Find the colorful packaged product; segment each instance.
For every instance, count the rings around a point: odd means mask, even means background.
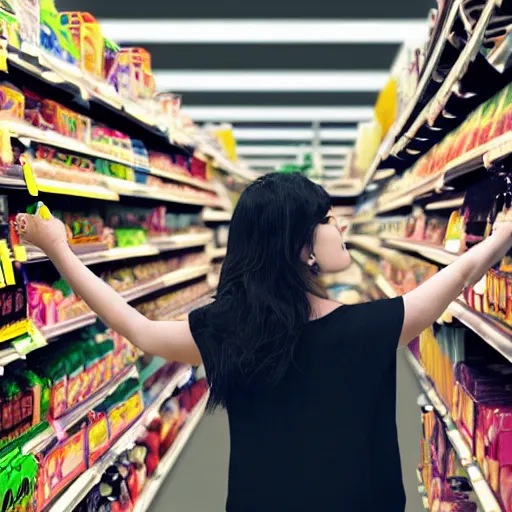
[[[96,19],[90,14],[85,12],[62,12],[60,15],[60,22],[64,27],[68,27],[75,45],[79,49],[80,55],[80,64],[83,71],[101,80],[104,75],[104,40],[100,26]]]
[[[7,373],[0,382],[0,446],[17,438],[41,422],[45,420],[47,411],[43,397],[45,390],[45,386],[40,378],[32,372],[29,371],[24,374],[17,374]]]
[[[55,7],[54,0],[39,0],[40,6],[40,22],[41,28],[40,33],[41,37],[40,44],[41,48],[47,52],[50,56],[69,64],[75,65],[80,61],[80,53],[78,48],[74,43],[68,27],[61,24],[59,14]]]
[[[38,495],[37,498],[38,508],[42,509],[63,489],[68,486],[71,482],[87,469],[86,442],[86,434],[85,429],[82,429],[63,440],[54,444],[38,455],[39,468],[37,490]]]
[[[39,0],[13,0],[13,6],[16,12],[16,16],[20,25],[20,34],[22,45],[22,50],[31,54],[39,48],[41,35],[40,24],[40,5]]]
[[[18,269],[17,265],[14,265],[14,273],[16,284],[5,286],[0,289],[0,343],[19,337],[27,333],[28,326],[27,311],[27,291],[25,287],[21,273]]]
[[[88,464],[90,468],[102,455],[106,453],[110,445],[109,428],[108,419],[105,413],[90,413],[88,418],[87,435],[87,448]]]
[[[0,0],[0,37],[7,43],[13,47],[18,49],[21,47],[20,32],[20,26],[17,14],[13,8],[12,3],[6,0]]]
[[[8,511],[14,510],[27,511],[33,510],[32,506],[38,472],[38,463],[33,454],[23,455],[20,447],[15,447],[9,450],[4,450],[0,452],[0,500],[3,510]]]
[[[24,90],[26,101],[25,116],[26,120],[37,127],[54,131],[60,134],[77,140],[89,145],[91,138],[91,124],[90,119],[85,116],[78,114],[54,101],[43,98],[33,92]]]
[[[10,119],[23,120],[24,118],[25,98],[21,90],[10,83],[5,81],[0,83],[0,114],[2,117],[6,117]]]

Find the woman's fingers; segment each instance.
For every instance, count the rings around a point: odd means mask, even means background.
[[[16,225],[17,231],[19,235],[23,235],[26,234],[28,227],[28,218],[27,214],[18,214],[16,217]]]

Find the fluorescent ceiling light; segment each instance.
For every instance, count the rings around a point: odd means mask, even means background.
[[[272,168],[280,166],[284,164],[293,164],[298,162],[302,164],[302,158],[299,158],[291,156],[289,157],[284,156],[277,158],[244,158],[244,162],[248,164],[250,168]],[[330,160],[327,162],[323,161],[326,168],[335,169],[342,168],[345,164],[345,160],[341,158],[337,160]]]
[[[233,107],[215,106],[185,107],[182,110],[184,114],[197,122],[310,122],[314,121],[335,122],[354,122],[367,121],[373,119],[373,108],[361,106],[351,107],[247,107],[239,106]]]
[[[315,136],[315,131],[312,129],[287,129],[271,128],[267,129],[239,128],[234,128],[234,135],[237,141],[263,141],[268,140],[291,141],[311,141]],[[355,141],[357,134],[357,129],[347,128],[339,129],[324,129],[320,130],[320,140],[325,141]]]
[[[426,19],[394,20],[349,20],[237,20],[186,20],[102,19],[100,22],[103,34],[114,41],[136,43],[309,43],[378,43],[399,43],[426,39],[428,28]]]
[[[241,92],[245,91],[256,92],[341,92],[345,91],[372,92],[378,92],[385,86],[389,78],[389,71],[289,71],[283,72],[275,71],[155,71],[154,75],[157,89],[163,91],[173,91],[177,92],[196,91]]]
[[[237,153],[242,156],[275,155],[301,155],[313,152],[313,148],[310,146],[243,146],[237,145]],[[334,146],[329,146],[318,149],[321,155],[331,155],[342,156],[347,154],[353,149],[352,147]]]

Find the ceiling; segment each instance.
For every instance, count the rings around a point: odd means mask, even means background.
[[[233,122],[238,143],[239,152],[255,169],[268,170],[281,162],[295,161],[298,145],[310,147],[313,135],[312,122],[320,123],[324,168],[342,169],[347,147],[353,145],[357,122],[369,119],[378,92],[386,81],[387,74],[402,41],[419,38],[426,29],[425,21],[430,8],[435,7],[433,0],[346,1],[310,0],[281,1],[261,0],[254,2],[228,0],[220,1],[202,0],[174,2],[123,0],[56,0],[57,9],[89,11],[101,22],[105,35],[124,45],[143,46],[150,51],[158,89],[183,94],[184,111],[198,122]]]

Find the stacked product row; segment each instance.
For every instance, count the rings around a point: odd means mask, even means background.
[[[364,146],[373,148],[361,167],[372,175],[380,168],[381,172],[359,199],[349,236],[353,258],[365,276],[362,300],[374,298],[376,288],[386,297],[404,294],[419,286],[476,244],[490,236],[497,223],[512,220],[512,171],[509,163],[512,95],[510,64],[510,30],[512,19],[509,4],[482,0],[474,2],[444,2],[431,17],[431,30],[427,45],[405,47],[395,63],[390,84],[380,95],[378,118],[382,129],[377,136],[367,133],[368,144],[358,144],[362,155]],[[431,405],[424,408],[419,473],[428,510],[497,512],[512,510],[512,424],[510,420],[510,403],[512,348],[512,253],[508,253],[476,284],[466,288],[436,323],[409,346],[407,357]]]
[[[512,506],[512,404],[510,393],[512,382],[510,375],[510,363],[493,351],[472,332],[466,329],[450,325],[440,325],[425,331],[411,348],[431,380],[455,424],[483,472],[484,476],[495,493],[503,509],[508,511]]]
[[[36,212],[33,195],[39,194],[54,215],[64,221],[70,246],[80,259],[144,315],[153,320],[178,319],[211,299],[211,271],[218,271],[225,252],[231,204],[241,188],[233,177],[223,186],[226,177],[216,169],[235,173],[239,167],[231,127],[200,129],[182,114],[179,95],[156,93],[150,54],[142,48],[121,48],[105,38],[93,15],[79,12],[58,13],[52,0],[31,1],[17,0],[0,4],[0,36],[9,43],[0,60],[0,187],[10,187],[0,198],[0,505],[1,511],[146,510],[163,473],[168,472],[203,412],[207,395],[206,382],[199,371],[142,354],[130,342],[103,325],[80,297],[76,296],[40,250],[22,244],[13,228],[17,212]]]
[[[28,73],[31,81],[35,73],[46,84],[79,97],[81,104],[89,104],[118,111],[131,121],[135,120],[162,139],[198,144],[206,141],[214,153],[225,154],[231,160],[237,159],[234,141],[231,130],[221,127],[202,132],[180,112],[181,96],[174,94],[158,94],[151,66],[151,56],[144,48],[121,48],[103,35],[101,26],[89,12],[58,12],[52,0],[40,0],[34,1],[14,0],[4,1],[0,7],[0,27],[2,38],[8,42],[7,55],[2,59],[1,71],[12,71],[13,75]],[[69,125],[67,130],[74,133],[83,132],[83,141],[88,142],[87,128],[90,124],[84,117],[68,111],[52,103],[44,106],[43,111],[33,117],[27,113],[27,119],[44,128],[50,117],[50,123],[55,122],[54,115],[60,118],[57,123],[63,128],[67,121]],[[98,126],[92,140],[101,145],[111,139],[115,140],[113,151],[127,151],[132,156],[132,148],[137,156],[138,144],[131,146],[129,137],[110,128]],[[16,98],[18,94],[15,90],[6,94]],[[39,102],[36,90],[35,101]]]

